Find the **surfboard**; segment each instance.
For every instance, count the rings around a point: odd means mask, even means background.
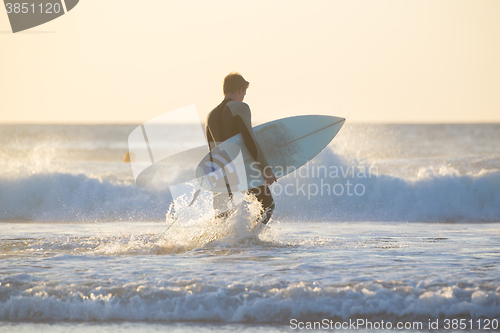
[[[276,178],[280,178],[296,170],[319,154],[333,139],[340,130],[345,122],[345,118],[322,115],[306,115],[280,119],[263,124],[253,128],[254,134],[269,164],[272,168]],[[238,134],[220,144],[202,159],[196,169],[196,176],[201,187],[210,191],[221,192],[227,191],[228,177],[231,191],[242,191],[264,185],[264,180],[261,170],[256,166],[255,161],[245,146],[243,136]],[[218,181],[225,177],[225,182]]]

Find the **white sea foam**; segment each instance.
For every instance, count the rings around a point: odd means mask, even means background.
[[[93,231],[93,235],[72,237],[62,236],[54,238],[50,229],[46,233],[51,237],[33,237],[33,231],[28,231],[31,237],[9,238],[4,239],[0,247],[0,255],[36,255],[41,251],[46,255],[149,255],[153,254],[158,255],[183,253],[207,246],[229,248],[236,246],[249,246],[263,244],[267,237],[272,236],[268,227],[259,222],[261,206],[255,197],[247,195],[244,202],[240,205],[225,218],[217,218],[202,215],[195,219],[187,221],[179,221],[170,216],[165,223],[160,224],[156,223],[153,227],[148,224],[138,224],[135,232],[127,232],[120,229],[120,224],[99,224],[104,231]],[[59,230],[56,228],[52,231],[57,234]],[[113,230],[112,234],[108,230]]]
[[[12,296],[0,303],[0,320],[112,321],[116,320],[139,321],[186,321],[287,323],[292,318],[304,321],[320,320],[326,318],[337,320],[360,317],[370,320],[383,318],[387,321],[408,320],[419,320],[427,322],[428,319],[442,317],[495,318],[500,315],[500,291],[454,285],[428,286],[424,284],[409,285],[396,281],[388,282],[354,283],[346,285],[326,285],[306,282],[288,283],[274,281],[268,282],[224,285],[196,279],[174,283],[144,284],[131,282],[124,285],[115,285],[108,287],[67,288],[54,286],[40,286],[27,290],[21,295]],[[31,276],[16,276],[17,281],[28,281]]]

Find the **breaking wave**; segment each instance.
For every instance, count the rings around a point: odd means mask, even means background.
[[[474,173],[462,174],[449,167],[421,169],[416,177],[397,177],[380,173],[376,167],[357,162],[347,163],[342,156],[334,154],[331,149],[325,149],[314,161],[274,184],[272,188],[277,205],[274,217],[294,220],[375,221],[484,222],[500,221],[500,169],[481,170]],[[42,173],[10,179],[0,178],[0,220],[49,221],[164,221],[172,199],[168,191],[148,190],[129,183],[97,178],[82,174],[57,173]]]

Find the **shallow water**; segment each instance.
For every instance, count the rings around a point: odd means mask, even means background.
[[[339,321],[351,318],[378,319],[397,321],[408,320],[425,322],[434,318],[497,318],[500,314],[500,286],[499,282],[500,233],[499,224],[365,223],[302,223],[282,222],[257,230],[247,230],[236,237],[233,233],[189,251],[169,246],[172,236],[178,244],[189,240],[178,236],[185,232],[191,237],[191,231],[175,227],[151,248],[152,243],[165,227],[165,223],[86,223],[72,224],[6,223],[2,239],[0,301],[0,319],[11,321],[135,321],[287,324],[292,319],[310,321],[328,318]]]
[[[127,135],[134,126],[51,126],[17,125],[1,126],[0,177],[0,330],[33,331],[133,331],[291,331],[293,318],[304,324],[325,319],[341,324],[350,320],[398,323],[423,323],[422,330],[427,330],[429,321],[439,320],[439,329],[449,331],[445,325],[453,320],[471,320],[474,328],[500,318],[500,204],[499,125],[347,125],[334,141],[307,166],[272,186],[277,206],[272,222],[266,227],[255,223],[259,207],[248,197],[225,222],[215,222],[198,207],[191,219],[174,220],[171,207],[171,195],[167,190],[136,187],[129,164],[120,161],[127,148]],[[173,128],[180,135],[178,145],[189,146],[190,125]],[[340,189],[343,185],[343,194],[327,193],[325,189]],[[352,194],[355,185],[364,190],[362,195]],[[199,204],[210,204],[210,200],[200,195]],[[362,169],[374,172],[363,177]],[[159,236],[173,223],[172,227],[158,240]],[[313,195],[315,188],[326,192]]]

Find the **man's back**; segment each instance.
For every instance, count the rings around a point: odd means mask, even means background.
[[[230,99],[226,99],[210,112],[207,117],[206,124],[206,130],[207,140],[211,150],[216,146],[235,135],[241,133],[244,135],[245,143],[249,146],[253,146],[256,145],[248,140],[253,140],[253,138],[247,136],[252,131],[251,126],[251,121],[250,110],[247,104],[240,102],[233,101]]]

